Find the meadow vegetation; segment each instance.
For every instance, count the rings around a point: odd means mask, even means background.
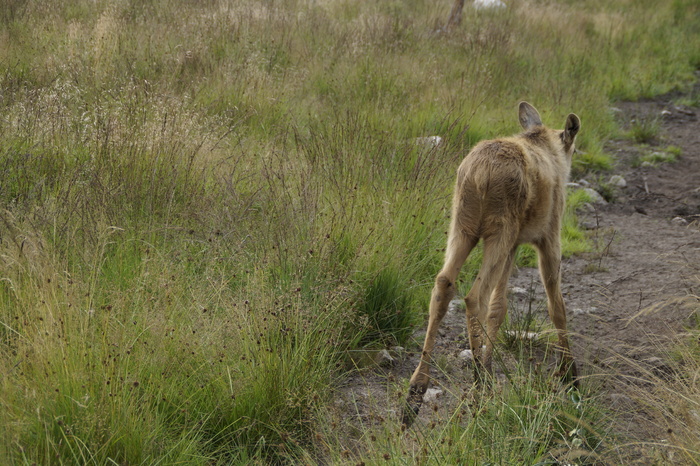
[[[695,1],[515,1],[498,13],[466,11],[462,25],[448,34],[437,33],[451,6],[423,0],[360,2],[342,0],[72,1],[0,0],[0,375],[0,464],[207,464],[289,462],[419,461],[424,464],[538,462],[559,447],[596,449],[605,430],[605,415],[549,388],[531,373],[488,403],[478,422],[466,422],[461,407],[434,430],[402,434],[393,419],[350,438],[337,435],[328,406],[332,390],[348,371],[348,350],[402,344],[423,321],[434,274],[441,265],[455,170],[465,151],[482,138],[518,132],[517,103],[525,98],[539,108],[546,124],[559,128],[570,111],[582,118],[574,176],[611,165],[602,142],[619,131],[608,108],[611,100],[643,97],[687,86],[700,63],[699,6]],[[575,207],[586,199],[575,193],[564,226],[564,254],[574,254],[591,246],[575,221]],[[416,144],[416,137],[442,136],[439,146]],[[462,291],[475,267],[466,266]]]

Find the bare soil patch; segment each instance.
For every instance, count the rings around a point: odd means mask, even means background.
[[[605,205],[598,205],[580,214],[581,224],[586,225],[598,247],[596,252],[570,258],[563,261],[563,287],[574,352],[586,382],[593,385],[598,400],[609,409],[614,420],[610,427],[620,446],[610,445],[625,462],[647,462],[650,443],[663,446],[674,433],[672,422],[651,414],[633,395],[649,382],[639,375],[648,370],[659,372],[667,370],[667,349],[688,324],[693,311],[677,299],[698,293],[700,281],[700,109],[677,105],[681,94],[674,93],[649,100],[619,103],[614,110],[625,129],[644,121],[656,124],[659,131],[647,144],[640,144],[629,138],[610,141],[606,149],[617,157],[617,166],[599,180],[588,180],[594,187],[617,173],[627,181],[627,187],[610,189],[613,201]],[[395,360],[384,367],[370,367],[355,374],[337,394],[337,408],[365,423],[375,418],[399,420],[406,384],[417,364],[424,330],[415,334],[405,353],[393,353]],[[472,383],[470,363],[459,354],[468,348],[464,314],[461,308],[449,311],[442,325],[434,356],[437,367],[431,385],[442,392],[436,400],[425,403],[417,422],[428,424],[455,407]],[[512,319],[534,307],[539,320],[546,321],[545,297],[536,269],[522,268],[510,280],[512,292],[509,313]],[[656,151],[665,151],[670,145],[681,149],[677,161],[650,166],[639,163],[643,157]],[[528,361],[517,361],[502,348],[503,366],[544,361],[551,366],[553,359],[543,349],[534,349],[535,357]],[[655,447],[656,460],[672,461],[672,452],[660,452]],[[700,93],[700,83],[690,92]]]

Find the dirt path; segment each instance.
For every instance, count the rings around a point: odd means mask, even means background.
[[[660,358],[665,344],[687,325],[690,311],[681,305],[670,303],[674,298],[697,294],[700,285],[700,109],[675,106],[678,95],[668,95],[653,100],[620,104],[616,110],[625,127],[641,121],[660,121],[660,135],[646,147],[627,140],[611,141],[606,149],[619,159],[614,172],[626,179],[627,187],[614,190],[615,201],[580,214],[582,224],[587,225],[599,247],[598,252],[567,259],[563,262],[563,287],[573,339],[573,350],[585,375],[598,380],[601,398],[616,415],[615,431],[634,442],[662,441],[670,435],[669,428],[648,415],[629,393],[635,383],[631,377],[643,365],[664,365]],[[387,381],[396,381],[398,385],[409,378],[417,363],[423,331],[419,331],[404,357],[399,357],[391,368],[364,371],[351,379],[339,393],[338,404],[351,404],[355,416],[365,417],[369,411],[385,410],[386,417],[398,417],[399,401],[381,405],[387,398]],[[464,312],[452,309],[444,320],[434,357],[438,367],[432,385],[442,391],[437,403],[448,409],[459,401],[461,391],[471,383],[471,371],[460,354],[467,346]],[[544,295],[536,269],[519,269],[511,279],[511,308],[527,309],[529,301],[540,307],[537,313],[544,319]],[[637,165],[640,156],[664,149],[675,145],[681,149],[679,161],[650,167]],[[429,422],[436,414],[424,407],[418,422]],[[642,454],[631,448],[628,454],[643,462]],[[615,373],[614,378],[598,377],[603,373]]]
[[[697,294],[700,287],[700,124],[697,110],[674,105],[677,94],[651,100],[619,105],[621,117],[628,127],[634,121],[661,120],[660,138],[645,148],[627,141],[612,141],[607,148],[620,160],[616,171],[627,180],[627,188],[620,190],[615,201],[584,217],[583,222],[599,224],[596,239],[609,246],[601,256],[571,258],[564,264],[564,280],[571,328],[575,335],[575,349],[584,354],[589,373],[609,372],[619,374],[601,387],[604,397],[617,417],[616,432],[628,435],[630,441],[649,442],[664,442],[672,435],[673,427],[652,416],[635,399],[634,392],[644,383],[634,380],[642,369],[665,370],[663,358],[670,343],[687,324],[692,311],[677,299]],[[654,167],[634,167],[634,161],[642,154],[662,150],[669,146],[681,147],[681,156],[676,163],[667,163]]]

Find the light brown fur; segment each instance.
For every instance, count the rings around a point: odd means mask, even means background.
[[[465,298],[469,339],[475,362],[475,381],[480,382],[490,375],[493,346],[498,330],[506,315],[507,286],[517,246],[523,243],[532,243],[538,252],[540,273],[547,294],[549,315],[558,333],[558,349],[561,355],[560,372],[563,377],[576,383],[576,367],[570,352],[566,328],[565,306],[560,288],[560,232],[575,137],[580,127],[580,119],[574,114],[568,115],[564,130],[553,130],[543,126],[537,110],[526,102],[520,102],[519,119],[524,132],[516,136],[479,142],[459,165],[454,193],[451,222],[444,266],[437,276],[430,303],[429,322],[421,360],[412,377],[403,422],[410,426],[418,411],[429,382],[429,367],[438,327],[455,293],[457,276],[467,257],[479,240],[483,240],[483,262],[472,288]]]

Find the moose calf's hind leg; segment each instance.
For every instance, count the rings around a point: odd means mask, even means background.
[[[513,247],[505,262],[501,271],[501,275],[495,288],[492,293],[486,319],[486,342],[483,354],[483,366],[490,374],[492,371],[492,359],[494,343],[497,341],[498,332],[505,318],[507,311],[507,287],[515,256],[516,248]]]
[[[558,373],[565,382],[572,383],[575,387],[579,387],[577,368],[571,352],[567,333],[565,305],[561,291],[560,247],[558,243],[550,247],[546,243],[538,246],[540,271],[542,280],[544,284],[548,301],[548,309],[551,320],[557,331],[558,339],[558,350],[560,354],[560,359]]]
[[[431,296],[429,320],[425,341],[419,364],[411,378],[408,397],[406,401],[407,405],[404,410],[402,423],[410,426],[421,407],[424,395],[428,387],[429,381],[430,359],[439,326],[446,312],[449,303],[455,295],[455,282],[441,273],[437,278]]]
[[[511,242],[509,236],[499,235],[484,240],[483,262],[472,288],[465,298],[470,347],[474,358],[474,371],[475,383],[483,384],[492,374],[491,357],[496,334],[505,314],[505,288],[513,258]],[[494,289],[496,294],[492,300]]]
[[[410,380],[409,392],[404,409],[402,422],[408,426],[412,424],[422,404],[424,395],[428,387],[432,351],[434,347],[439,326],[447,311],[449,303],[456,294],[456,281],[458,274],[468,255],[476,243],[476,239],[470,239],[455,231],[453,225],[453,230],[448,241],[445,264],[438,275],[432,292],[429,311],[429,321],[420,361]]]

